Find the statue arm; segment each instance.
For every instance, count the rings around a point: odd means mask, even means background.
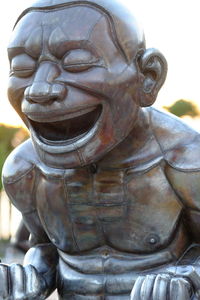
[[[57,248],[50,242],[41,224],[36,210],[32,211],[33,212],[22,213],[24,222],[30,233],[30,239],[31,247],[25,255],[23,266],[16,264],[9,265],[0,264],[0,277],[3,276],[2,284],[5,288],[0,291],[0,298],[4,296],[7,300],[11,296],[13,300],[18,299],[22,300],[23,299],[33,300],[38,299],[45,299],[56,289],[56,277],[58,258]]]
[[[178,197],[183,207],[183,221],[191,241],[189,248],[185,252],[176,264],[172,266],[161,267],[148,274],[143,274],[136,279],[131,295],[131,300],[154,300],[158,299],[181,300],[187,300],[191,299],[195,300],[200,299],[200,170],[189,171],[172,168],[169,164],[166,168],[166,175],[171,185]]]
[[[51,244],[41,244],[34,247],[30,248],[25,257],[23,266],[19,264],[14,264],[10,265],[0,264],[0,276],[1,280],[0,285],[0,299],[25,300],[23,299],[32,300],[41,300],[45,299],[55,290],[56,286],[56,269],[58,258],[56,248]]]
[[[58,256],[56,247],[52,244],[51,243],[47,243],[45,244],[39,244],[30,248],[28,252],[26,253],[24,261],[24,265],[23,263],[25,269],[30,267],[30,266],[34,267],[34,272],[37,273],[37,277],[40,282],[39,283],[39,289],[35,291],[35,294],[40,296],[39,299],[45,299],[55,290],[56,286],[56,278],[57,272],[56,272],[58,260]],[[33,283],[30,290],[34,291],[34,284]]]
[[[187,279],[191,283],[196,299],[200,299],[200,169],[195,169],[185,170],[177,169],[167,165],[166,170],[166,174],[171,185],[181,201],[184,208],[183,213],[183,221],[185,222],[185,226],[191,241],[191,244],[182,256],[176,266],[168,269],[168,272],[175,275],[176,277],[180,276]]]
[[[31,291],[37,295],[37,299],[44,299],[48,296],[55,290],[56,286],[56,279],[57,271],[58,257],[57,248],[51,243],[44,230],[41,224],[38,216],[36,211],[29,214],[23,214],[23,220],[27,227],[30,232],[30,241],[31,247],[28,251],[25,256],[23,265],[25,269],[30,267],[30,266],[34,267],[33,273],[36,281],[38,280],[40,282],[37,284],[32,284]],[[39,287],[34,292],[34,285]],[[27,282],[28,286],[30,284]],[[31,277],[31,271],[30,274]]]
[[[23,266],[18,264],[14,264],[9,266],[1,264],[0,269],[4,277],[3,285],[8,288],[3,290],[3,296],[7,295],[6,299],[11,299],[9,298],[11,295],[13,300],[18,299],[26,299],[30,300],[41,299],[39,300],[45,299],[55,290],[56,286],[57,265],[58,261],[58,255],[56,247],[50,242],[39,221],[36,211],[27,214],[23,214],[23,219],[30,233],[30,239],[31,247],[26,254],[24,260]],[[10,282],[9,286],[6,282]],[[1,297],[1,290],[0,295]]]
[[[1,280],[0,289],[0,299],[16,299],[20,300],[25,299],[31,300],[44,299],[56,289],[56,271],[58,260],[58,256],[56,248],[50,241],[39,219],[35,202],[35,185],[36,171],[33,165],[18,159],[12,159],[12,163],[10,167],[10,157],[5,165],[3,172],[3,182],[5,190],[14,206],[22,213],[23,220],[31,236],[30,240],[31,246],[30,250],[26,254],[23,266],[18,264],[14,264],[9,266],[4,264],[0,264],[0,276]],[[16,163],[20,163],[20,166],[16,166]],[[24,173],[20,173],[22,169]]]

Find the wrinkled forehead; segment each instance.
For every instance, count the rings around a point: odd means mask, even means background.
[[[75,7],[70,7],[62,9],[58,9],[43,11],[33,11],[24,16],[20,23],[22,23],[22,26],[27,26],[26,30],[28,33],[32,30],[37,27],[42,27],[43,29],[47,29],[51,30],[59,27],[66,32],[69,36],[73,34],[73,38],[80,38],[80,36],[87,35],[88,33],[98,21],[98,20],[102,15],[102,13],[92,8],[80,6],[73,6]]]
[[[47,42],[50,48],[54,49],[54,51],[59,51],[58,49],[61,43],[67,41],[83,42],[86,41],[91,42],[98,44],[101,42],[104,44],[108,38],[115,40],[115,36],[111,32],[108,19],[103,12],[86,6],[71,6],[73,7],[43,11],[33,11],[24,16],[19,22],[14,30],[13,35],[9,44],[8,49],[13,48],[27,47],[33,51],[38,55],[45,42]],[[94,38],[98,34],[99,39]],[[102,40],[104,36],[104,42]]]

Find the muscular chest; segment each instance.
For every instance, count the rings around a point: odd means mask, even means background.
[[[82,251],[99,247],[106,244],[122,251],[138,252],[152,251],[160,247],[169,241],[178,221],[181,209],[181,207],[175,194],[171,188],[161,168],[158,166],[150,170],[142,173],[135,173],[131,170],[127,171],[111,170],[108,171],[102,170],[93,175],[87,168],[76,170],[68,170],[62,178],[53,176],[42,175],[37,191],[38,207],[40,217],[47,232],[52,240],[62,249],[69,251]]]

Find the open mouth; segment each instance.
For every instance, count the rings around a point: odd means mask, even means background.
[[[103,106],[99,105],[91,111],[87,113],[71,118],[66,118],[65,120],[53,122],[37,122],[30,119],[29,120],[32,128],[42,143],[49,145],[69,144],[74,143],[88,133],[94,127],[100,116],[102,111],[102,107]]]

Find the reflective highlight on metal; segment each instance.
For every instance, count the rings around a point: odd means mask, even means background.
[[[120,2],[113,0],[40,0],[22,13],[15,26],[8,50],[11,67],[8,92],[9,100],[30,130],[31,138],[14,150],[5,163],[3,171],[4,187],[11,201],[20,211],[31,236],[30,240],[31,246],[25,257],[24,266],[0,264],[0,299],[45,299],[57,288],[60,300],[70,299],[81,300],[180,300],[199,299],[200,291],[200,201],[200,135],[177,118],[159,111],[151,107],[167,75],[167,63],[163,55],[156,49],[146,49],[144,35],[135,18]]]

